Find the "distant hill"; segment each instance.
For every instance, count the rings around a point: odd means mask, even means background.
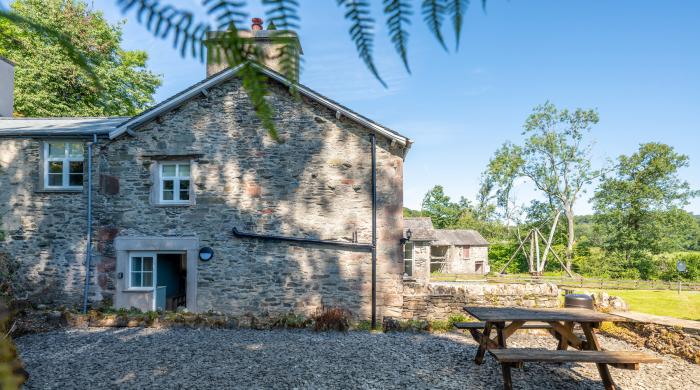
[[[700,221],[700,215],[694,215],[696,219],[696,221],[697,219],[699,223]]]

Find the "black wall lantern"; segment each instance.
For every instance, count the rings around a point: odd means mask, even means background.
[[[405,234],[405,237],[401,239],[401,243],[403,244],[411,240],[412,235],[412,231],[409,229],[408,229]]]
[[[199,254],[199,259],[202,261],[206,261],[204,262],[211,260],[214,256],[214,252],[212,248],[208,247],[204,247],[200,249]]]

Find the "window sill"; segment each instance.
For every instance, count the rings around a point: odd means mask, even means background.
[[[171,207],[188,207],[196,205],[192,203],[158,203],[153,205],[156,207],[166,207],[164,208]]]
[[[83,193],[84,189],[84,188],[80,187],[82,188],[43,188],[35,190],[35,193],[74,193],[72,194],[79,193]]]
[[[152,287],[150,288],[132,288],[124,289],[123,292],[153,292],[154,290]]]

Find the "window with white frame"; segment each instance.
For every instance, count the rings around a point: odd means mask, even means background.
[[[80,142],[56,142],[53,141],[44,143],[44,187],[48,189],[82,189],[84,178],[84,144]]]
[[[414,253],[414,244],[411,242],[406,242],[404,245],[404,276],[412,276],[413,265]]]
[[[129,288],[138,289],[145,289],[152,288],[154,277],[153,278],[154,255],[144,254],[134,254],[130,256],[129,267]]]
[[[167,204],[171,203],[176,204],[186,204],[190,203],[190,188],[191,184],[190,175],[190,163],[162,163],[159,168],[160,191],[159,198],[160,203]]]

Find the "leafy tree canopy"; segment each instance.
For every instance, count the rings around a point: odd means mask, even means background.
[[[143,51],[128,51],[121,49],[121,25],[110,25],[101,13],[91,9],[85,1],[59,0],[15,0],[11,5],[12,12],[27,22],[14,23],[7,19],[0,18],[0,55],[15,62],[15,112],[22,116],[93,116],[134,115],[153,104],[153,95],[162,78],[146,69],[147,54]],[[66,49],[63,40],[67,41],[90,66],[100,85],[96,85]],[[39,24],[55,33],[49,34],[31,27],[31,23]]]
[[[681,209],[699,192],[691,190],[688,183],[679,179],[677,170],[688,166],[688,157],[675,152],[674,148],[668,145],[657,143],[641,144],[638,151],[630,156],[620,156],[615,171],[611,174],[604,177],[592,200],[596,213],[595,220],[597,228],[603,238],[603,247],[611,251],[622,253],[628,259],[643,251],[658,253],[665,250],[671,251],[691,246],[697,241],[698,223],[693,216]]]
[[[575,223],[574,206],[585,186],[591,183],[600,173],[591,167],[590,144],[585,142],[585,136],[599,120],[596,110],[575,109],[575,111],[561,110],[551,103],[547,103],[537,106],[525,122],[523,134],[527,136],[522,146],[507,142],[501,147],[490,161],[483,179],[484,187],[488,186],[500,207],[507,208],[512,187],[518,178],[528,179],[546,198],[552,207],[563,211],[568,223],[567,230],[567,266],[569,268],[575,242]]]

